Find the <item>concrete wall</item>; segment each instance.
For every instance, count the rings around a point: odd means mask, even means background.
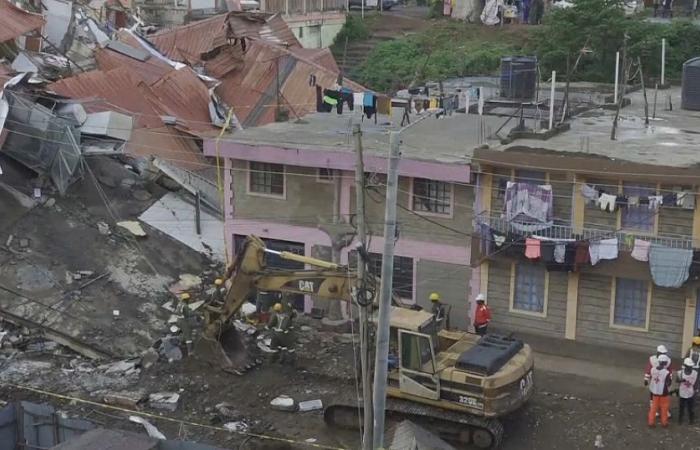
[[[402,208],[411,208],[410,202],[411,180],[406,177],[399,177],[399,183],[398,204],[402,206],[397,211],[398,224],[400,235],[412,239],[464,246],[469,246],[470,237],[469,235],[472,231],[472,211],[474,200],[474,191],[472,187],[454,184],[453,217],[428,216],[429,220],[459,231],[458,233],[430,222]],[[385,189],[377,185],[371,192],[365,202],[368,223],[372,233],[376,235],[381,235],[383,231],[385,204]],[[355,211],[355,192],[352,188],[351,199],[351,211]],[[386,177],[381,175],[376,177],[377,184],[382,185],[386,183]]]
[[[471,277],[471,267],[420,259],[414,262],[415,273],[414,277],[417,281],[415,288],[416,298],[416,303],[429,311],[431,307],[429,297],[430,293],[435,292],[440,293],[443,303],[451,305],[450,322],[450,327],[466,330],[469,323],[467,298],[469,281]]]
[[[285,16],[285,21],[304,48],[325,48],[330,46],[335,38],[342,28],[345,22],[345,14],[333,11],[326,12],[315,12],[313,13]]]
[[[685,303],[685,289],[667,289],[653,286],[649,323],[649,331],[622,330],[610,327],[611,290],[612,286],[611,277],[603,275],[582,274],[579,283],[578,317],[577,324],[577,339],[583,342],[600,345],[618,347],[652,353],[655,347],[660,344],[666,345],[672,354],[680,354],[681,348]]]
[[[552,337],[563,338],[565,329],[567,286],[567,274],[560,272],[550,272],[546,317],[542,317],[509,311],[510,307],[511,261],[506,259],[495,260],[489,263],[489,270],[487,300],[492,312],[492,323],[494,328],[505,331],[518,331]],[[516,262],[516,264],[530,264],[527,262]]]
[[[313,168],[290,166],[285,167],[286,198],[276,198],[247,194],[248,172],[248,166],[247,161],[233,160],[233,180],[235,204],[235,218],[240,219],[252,219],[271,220],[277,222],[315,227],[322,220],[328,222],[332,221],[334,200],[334,184],[326,182],[318,182],[316,176],[317,170]]]

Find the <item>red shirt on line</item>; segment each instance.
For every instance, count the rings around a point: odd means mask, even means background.
[[[482,305],[477,305],[475,313],[475,318],[474,322],[476,326],[481,326],[485,325],[489,323],[491,319],[491,313],[488,307],[484,304]]]

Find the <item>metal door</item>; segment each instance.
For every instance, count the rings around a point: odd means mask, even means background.
[[[432,343],[432,339],[430,335],[403,330],[399,330],[399,379],[401,391],[410,394],[434,400],[438,400],[440,396],[440,381],[436,366],[435,356]]]

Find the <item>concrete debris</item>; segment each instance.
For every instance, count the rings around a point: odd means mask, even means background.
[[[242,322],[239,320],[235,320],[234,322],[234,326],[239,332],[244,333],[248,335],[253,335],[257,333],[258,329],[254,326],[253,325]]]
[[[159,349],[159,354],[166,359],[169,363],[182,360],[183,356],[182,351],[180,347],[180,340],[175,337],[170,337],[166,338],[162,338]]]
[[[175,325],[171,325],[171,327],[169,329],[170,332],[174,334],[178,333],[180,330],[180,328],[179,327]]]
[[[190,274],[181,274],[178,281],[169,287],[169,291],[174,294],[177,295],[191,290],[200,287],[202,283],[202,279],[198,276]]]
[[[154,348],[150,348],[144,352],[141,356],[141,367],[144,369],[148,369],[154,365],[158,360],[160,355],[158,353]]]
[[[172,314],[169,318],[167,322],[169,324],[174,324],[176,323],[183,318],[183,316]]]
[[[305,412],[319,410],[323,409],[323,405],[320,399],[313,400],[300,402],[299,401],[298,407],[299,412]]]
[[[596,435],[595,442],[594,444],[595,448],[604,448],[603,440],[602,435]]]
[[[251,316],[251,315],[256,313],[257,311],[257,307],[253,304],[249,302],[245,302],[242,306],[240,310],[242,315],[245,317]]]
[[[137,189],[132,191],[132,196],[137,200],[142,201],[146,201],[151,200],[152,196],[148,191],[141,189]]]
[[[105,374],[126,374],[136,368],[136,363],[137,365],[138,360],[123,360],[106,366]],[[105,365],[98,367],[104,369]]]
[[[110,229],[109,225],[103,222],[98,222],[97,225],[98,231],[99,229],[100,234],[105,235],[109,235],[110,233]]]
[[[223,427],[224,428],[232,432],[245,433],[247,432],[249,427],[248,426],[245,422],[241,421],[236,421],[238,422],[229,422],[224,424]]]
[[[44,204],[44,206],[49,207],[49,208],[54,206],[56,202],[57,201],[53,198],[49,198]]]
[[[19,245],[21,249],[27,248],[30,246],[30,242],[29,239],[23,238],[21,239],[19,239]]]
[[[191,311],[195,311],[201,307],[205,302],[204,300],[200,300],[200,301],[193,302],[188,305],[190,310]]]
[[[295,401],[290,397],[285,395],[281,395],[273,399],[270,403],[271,407],[274,409],[282,411],[296,411],[296,406]]]
[[[104,395],[103,400],[106,404],[130,408],[136,408],[140,402],[142,402],[146,397],[145,391],[138,390],[136,391],[127,391],[111,392]]]
[[[306,325],[302,325],[300,328],[300,331],[304,332],[308,332],[312,331],[312,327]]]
[[[145,419],[141,417],[137,416],[129,416],[129,421],[143,425],[146,431],[149,436],[157,439],[166,440],[166,436],[158,430],[155,426]]]
[[[115,309],[115,310],[112,311],[113,318],[116,320],[118,320],[120,316],[120,310]]]
[[[233,420],[238,420],[242,418],[242,414],[237,410],[233,407],[235,406],[227,402],[223,402],[216,405],[215,408],[219,414],[221,416],[228,419]]]
[[[95,371],[94,367],[88,363],[81,360],[77,358],[71,360],[69,364],[72,369],[76,372],[83,373],[91,373]]]
[[[27,345],[26,350],[29,351],[51,351],[56,350],[59,346],[57,342],[51,341],[38,341],[40,342],[31,343]]]
[[[125,229],[135,236],[139,237],[143,237],[147,236],[146,232],[143,229],[139,222],[135,221],[122,221],[115,224],[118,226]]]
[[[313,438],[309,438],[304,440],[306,441],[304,442],[310,443],[312,444],[317,442],[317,439]]]
[[[10,247],[10,246],[14,239],[14,235],[12,234],[10,234],[7,239],[5,245],[6,247]]]
[[[153,408],[173,412],[177,410],[177,408],[180,396],[178,393],[168,392],[163,392],[161,393],[155,393],[149,395],[149,405]]]

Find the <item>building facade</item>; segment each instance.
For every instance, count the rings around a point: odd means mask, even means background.
[[[314,119],[305,118],[309,125],[275,124],[239,132],[237,140],[205,143],[205,154],[223,156],[225,163],[225,231],[232,254],[245,235],[254,234],[268,240],[269,247],[329,260],[333,257],[334,221],[353,236],[356,219],[354,169],[356,157],[351,147],[335,148],[322,140],[315,144],[290,145],[290,134],[279,132],[286,142],[272,142],[277,134],[268,130],[309,126],[309,132],[323,128],[333,134],[325,125],[315,123]],[[470,185],[470,169],[467,163],[441,162],[439,157],[428,159],[412,156],[408,147],[399,165],[398,230],[395,243],[393,292],[407,302],[430,308],[428,299],[431,292],[439,292],[445,303],[451,305],[451,326],[466,329],[469,321],[467,308],[471,273],[469,262],[472,222],[473,189]],[[370,269],[376,276],[380,273],[384,226],[385,194],[388,142],[365,149],[366,195],[365,204],[369,251],[372,257]],[[339,262],[353,265],[354,238],[337,250]],[[380,134],[367,130],[364,142],[372,141]],[[306,298],[305,310],[310,311],[312,300]]]
[[[700,173],[697,169],[638,163],[578,153],[564,155],[521,147],[506,152],[497,150],[476,150],[475,159],[483,162],[478,165],[478,185],[475,203],[478,239],[472,246],[472,258],[477,287],[486,294],[494,316],[493,323],[496,328],[651,353],[658,344],[665,344],[676,356],[689,346],[692,337],[698,328],[698,286],[693,265],[689,267],[690,276],[678,287],[662,287],[658,275],[666,269],[682,271],[683,261],[661,264],[656,261],[640,261],[633,249],[657,245],[688,256],[700,238],[700,212],[695,205],[695,187]],[[551,224],[535,230],[524,228],[522,220],[507,215],[510,188],[525,186],[551,186]],[[536,260],[526,257],[529,239],[539,238],[542,252],[547,242],[568,244],[567,249],[585,245],[590,259],[590,248],[604,242],[614,246],[608,260],[576,263],[576,256],[566,254],[564,264],[548,264],[544,252]],[[594,199],[601,193],[612,196],[618,205],[601,209],[601,202]],[[663,204],[650,206],[644,199],[666,198]],[[686,195],[693,199],[682,203],[675,199]],[[498,240],[506,236],[506,244],[498,248]]]

